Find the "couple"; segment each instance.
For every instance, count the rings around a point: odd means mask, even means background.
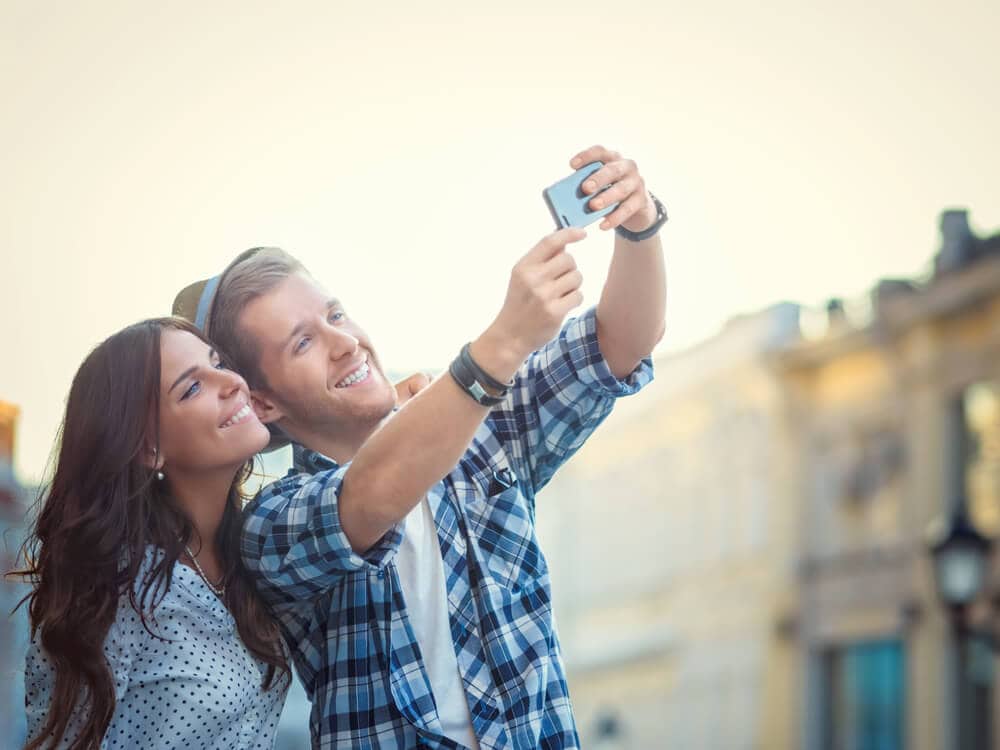
[[[563,229],[545,237],[514,266],[499,315],[432,383],[413,377],[397,389],[387,382],[369,337],[294,259],[278,249],[259,248],[240,255],[219,277],[178,294],[175,310],[198,324],[171,317],[134,324],[100,344],[82,364],[70,391],[56,471],[29,545],[31,644],[26,669],[29,748],[271,748],[293,661],[312,704],[310,725],[313,748],[574,748],[579,746],[551,609],[549,575],[534,530],[535,495],[609,413],[616,398],[636,391],[653,377],[648,355],[663,333],[665,281],[658,231],[666,216],[631,161],[597,145],[571,159],[573,169],[598,159],[606,165],[583,185],[593,208],[621,202],[600,224],[618,235],[598,308],[562,322],[581,301],[581,277],[566,246],[585,237],[581,229]],[[294,469],[243,506],[240,486],[257,451],[286,440],[293,444]]]

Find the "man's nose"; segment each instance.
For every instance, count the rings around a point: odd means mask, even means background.
[[[325,335],[328,345],[331,359],[338,359],[344,356],[351,356],[357,352],[359,345],[358,339],[348,332],[340,328],[329,326],[325,330]]]

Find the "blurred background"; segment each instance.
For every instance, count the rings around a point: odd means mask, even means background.
[[[670,286],[667,335],[656,355],[656,381],[617,411],[539,498],[539,533],[552,570],[556,612],[580,730],[586,747],[861,750],[1000,748],[994,684],[1000,622],[1000,564],[992,552],[1000,521],[1000,66],[994,47],[1000,8],[994,1],[842,3],[512,2],[488,9],[457,2],[362,5],[331,2],[45,4],[0,0],[0,149],[0,270],[0,569],[10,569],[32,503],[44,482],[69,383],[84,355],[105,336],[140,318],[165,314],[180,287],[218,272],[238,252],[252,245],[280,245],[300,257],[365,326],[392,372],[437,371],[499,311],[511,265],[552,227],[540,191],[568,173],[570,156],[598,141],[631,156],[672,216],[664,232]],[[24,611],[6,615],[25,592],[7,580],[0,587],[0,735],[18,746],[23,733]],[[575,249],[589,305],[598,300],[612,240],[594,227]],[[307,701],[296,689],[283,716],[280,748],[308,747]],[[286,454],[268,456],[262,474],[280,475]]]

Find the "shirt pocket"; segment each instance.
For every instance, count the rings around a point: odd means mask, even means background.
[[[483,573],[491,578],[493,582],[514,594],[530,591],[547,580],[548,569],[539,547],[526,499],[521,492],[516,479],[508,471],[506,476],[510,478],[510,487],[494,484],[489,495],[477,510],[473,525]]]

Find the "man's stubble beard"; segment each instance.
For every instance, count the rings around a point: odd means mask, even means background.
[[[362,404],[343,404],[334,405],[324,401],[286,409],[286,413],[297,424],[307,428],[307,431],[347,439],[365,439],[378,428],[393,411],[395,406],[395,393],[387,391],[385,399],[376,403]]]

